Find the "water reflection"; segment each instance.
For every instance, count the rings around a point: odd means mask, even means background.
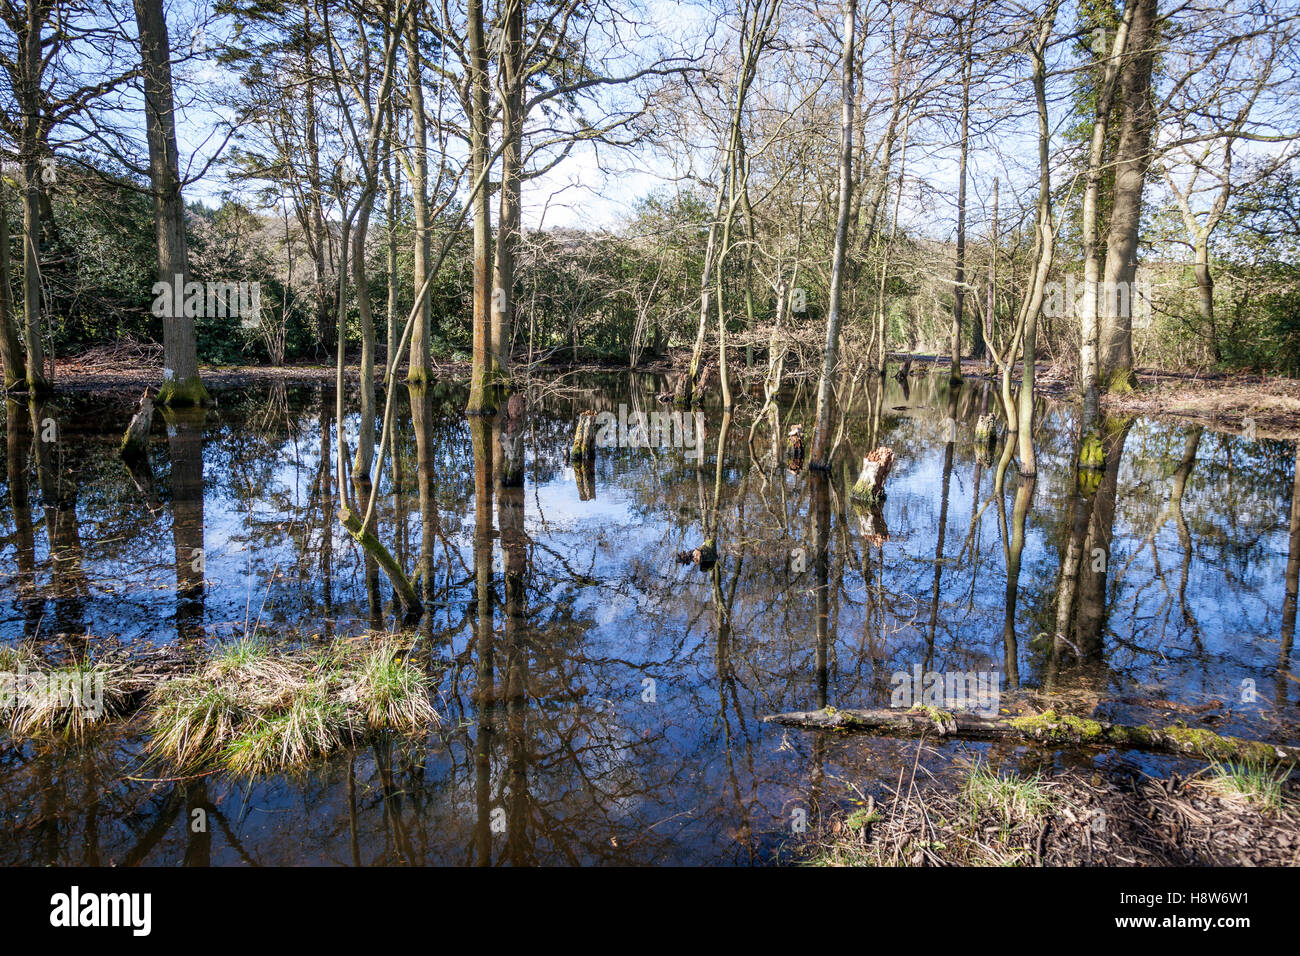
[[[974,442],[974,424],[996,401],[980,383],[950,389],[945,379],[867,380],[840,431],[836,462],[853,463],[879,443],[898,456],[883,507],[863,509],[849,501],[856,468],[787,470],[783,438],[812,415],[798,393],[763,411],[761,425],[706,409],[698,460],[679,448],[608,449],[585,465],[567,461],[573,421],[581,410],[653,409],[665,382],[639,376],[552,386],[513,398],[498,417],[465,419],[460,391],[442,384],[399,394],[391,461],[381,480],[375,528],[423,602],[418,655],[435,681],[443,725],[425,740],[377,739],[301,777],[159,782],[134,726],[71,748],[5,747],[0,753],[0,863],[537,863],[764,862],[790,840],[792,819],[811,818],[845,795],[844,782],[892,781],[916,756],[911,743],[783,733],[758,719],[776,710],[888,705],[893,673],[923,670],[1001,671],[1004,688],[1066,688],[1117,708],[1134,698],[1225,702],[1216,730],[1295,741],[1292,652],[1300,561],[1300,498],[1294,446],[1142,420],[1108,420],[1106,471],[1081,481],[1070,409],[1044,406],[1036,479],[1019,477],[1012,446]],[[311,641],[399,626],[402,610],[384,573],[338,525],[337,442],[356,443],[356,416],[337,420],[332,391],[282,385],[224,393],[212,411],[163,416],[143,470],[123,467],[115,445],[134,403],[128,395],[66,397],[39,407],[6,402],[6,512],[0,520],[4,640],[44,637],[49,654],[96,653],[109,641],[154,643],[222,638],[254,628]],[[676,557],[710,542],[717,560],[679,565]],[[189,825],[198,809],[207,811],[208,831]]]

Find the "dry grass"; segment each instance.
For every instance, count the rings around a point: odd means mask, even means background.
[[[150,705],[151,750],[187,771],[216,764],[240,773],[259,774],[301,767],[372,731],[416,732],[437,722],[438,716],[429,699],[429,680],[422,670],[405,658],[406,648],[393,638],[379,638],[363,643],[339,643],[324,651],[277,653],[265,642],[250,638],[216,648],[195,674],[173,679],[157,688]]]
[[[1239,800],[1264,811],[1281,812],[1288,799],[1284,788],[1292,767],[1276,769],[1251,765],[1227,765],[1215,763],[1211,765],[1211,777],[1201,783],[1207,790],[1221,798]]]
[[[1189,779],[1174,775],[1166,779],[1093,774],[1070,770],[1026,777],[994,771],[978,763],[958,785],[901,781],[880,805],[864,795],[861,809],[836,816],[803,849],[807,864],[829,866],[1077,866],[1300,865],[1300,788],[1286,771],[1255,771],[1248,768],[1212,768]]]
[[[61,666],[48,666],[42,657],[29,645],[0,648],[0,713],[11,736],[16,740],[62,739],[80,741],[95,727],[120,714],[125,703],[138,688],[139,683],[124,665],[107,662],[75,662]]]

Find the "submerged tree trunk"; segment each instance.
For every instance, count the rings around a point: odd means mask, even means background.
[[[174,114],[169,41],[161,0],[135,0],[135,11],[140,38],[150,170],[157,243],[158,280],[164,288],[179,288],[180,292],[167,298],[174,305],[162,315],[164,338],[164,371],[158,398],[159,404],[180,406],[206,404],[210,399],[199,375],[194,317],[176,313],[175,304],[183,295],[190,278]],[[155,285],[155,295],[162,291]]]
[[[854,79],[856,0],[845,0],[843,11],[842,85],[838,214],[829,297],[825,347],[817,401],[817,415],[812,444],[810,468],[829,469],[829,449],[833,391],[833,379],[838,361],[839,336],[842,323],[841,300],[851,205],[854,101]]]

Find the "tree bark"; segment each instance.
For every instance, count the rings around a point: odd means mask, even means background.
[[[13,318],[10,279],[8,208],[4,197],[0,196],[0,359],[3,363],[4,387],[6,391],[24,382],[25,378],[25,368],[22,347]]]
[[[959,19],[959,28],[964,34],[962,45],[962,77],[960,123],[960,150],[959,161],[955,280],[951,335],[951,365],[950,380],[954,383],[962,382],[961,359],[961,333],[965,293],[967,172],[969,145],[969,117],[972,58],[970,43],[970,33],[973,28],[973,22],[962,25]]]
[[[493,269],[493,293],[491,307],[491,328],[496,384],[504,384],[509,374],[513,311],[516,251],[520,240],[524,73],[523,54],[523,37],[526,0],[506,0],[504,12],[504,31],[499,74],[502,110],[502,157],[498,228]]]
[[[854,75],[856,0],[845,0],[842,60],[841,143],[837,228],[833,257],[823,366],[818,390],[817,415],[809,466],[823,471],[829,468],[830,423],[832,411],[833,379],[838,361],[839,338],[842,321],[841,301],[851,203],[854,100]]]
[[[419,37],[419,3],[410,3],[404,39],[407,57],[408,101],[411,117],[412,157],[410,172],[415,238],[414,243],[413,283],[417,293],[423,286],[427,273],[430,252],[427,135],[423,91],[423,73]],[[431,337],[431,300],[426,296],[421,306],[419,318],[414,328],[410,346],[408,381],[414,384],[426,384],[432,380]]]
[[[1142,210],[1142,193],[1151,163],[1150,139],[1155,120],[1151,83],[1158,29],[1158,0],[1132,0],[1135,6],[1123,68],[1120,74],[1121,115],[1114,167],[1115,178],[1108,229],[1102,317],[1099,332],[1099,375],[1101,385],[1110,390],[1128,391],[1133,387],[1132,319],[1137,246]]]
[[[157,243],[158,282],[169,287],[179,285],[182,296],[190,277],[173,103],[173,92],[169,42],[162,0],[135,0],[135,11],[140,39],[150,171]],[[210,399],[199,375],[194,318],[170,313],[180,311],[173,307],[163,314],[164,358],[163,381],[158,394],[158,404],[181,406],[206,404]]]
[[[496,411],[490,391],[495,363],[489,311],[491,295],[491,249],[490,190],[485,182],[473,197],[473,364],[467,412],[472,415],[490,415]],[[471,178],[476,181],[488,167],[490,158],[487,62],[482,0],[468,0],[468,40],[470,59],[469,91]]]
[[[1080,323],[1080,386],[1082,397],[1080,432],[1085,436],[1093,433],[1099,410],[1100,341],[1099,302],[1101,262],[1097,243],[1101,182],[1106,166],[1106,145],[1116,83],[1127,49],[1138,0],[1127,0],[1122,18],[1110,48],[1102,58],[1102,73],[1096,93],[1093,126],[1089,148],[1081,223],[1085,298]]]

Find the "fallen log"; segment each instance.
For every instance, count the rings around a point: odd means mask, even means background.
[[[969,712],[940,710],[936,708],[841,710],[829,707],[819,711],[785,713],[763,716],[762,722],[813,730],[837,730],[912,737],[929,734],[971,740],[1019,740],[1058,748],[1089,747],[1138,750],[1240,764],[1263,765],[1300,762],[1300,747],[1219,735],[1212,731],[1178,724],[1164,727],[1122,725],[1048,710],[1042,714],[1016,717],[988,717]]]

